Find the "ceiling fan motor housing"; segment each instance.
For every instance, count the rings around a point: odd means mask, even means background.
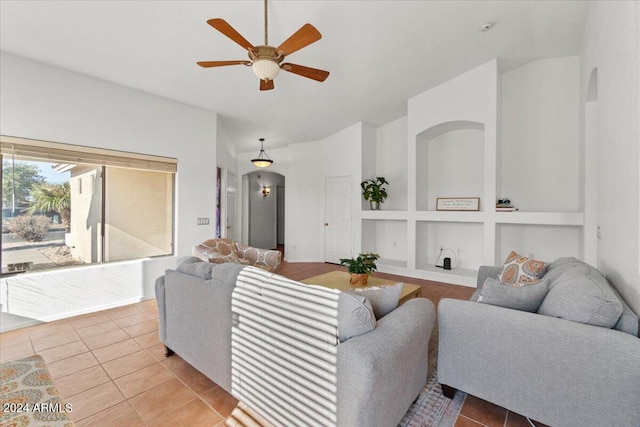
[[[280,53],[276,52],[276,47],[264,45],[260,45],[252,48],[248,49],[248,55],[252,62],[252,69],[255,75],[262,80],[272,80],[277,76],[280,70],[279,64],[283,61],[284,57],[280,51]]]

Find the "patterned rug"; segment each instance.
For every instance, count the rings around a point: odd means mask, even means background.
[[[431,375],[425,387],[420,393],[401,421],[398,427],[453,427],[466,397],[465,393],[459,391],[455,394],[454,399],[449,399],[442,394],[441,386],[437,382],[436,374],[434,371]]]
[[[68,414],[72,409],[71,404],[65,404],[61,399],[53,383],[43,358],[39,354],[0,364],[0,420],[0,426],[13,427],[39,426],[54,427],[74,427],[75,425]]]

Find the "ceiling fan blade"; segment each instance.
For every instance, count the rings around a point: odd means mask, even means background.
[[[318,30],[311,24],[307,23],[276,48],[276,52],[283,51],[285,56],[289,55],[321,39],[322,36]]]
[[[261,91],[270,90],[274,89],[274,81],[272,80],[260,80],[260,89]]]
[[[203,61],[197,62],[197,66],[198,65],[205,68],[214,67],[226,66],[231,65],[250,65],[252,61],[242,60],[230,60],[226,61]]]
[[[281,69],[295,74],[322,82],[331,74],[327,71],[322,70],[299,65],[290,63],[281,64]]]
[[[207,23],[238,44],[244,48],[248,50],[254,48],[254,46],[224,20],[219,18],[215,18],[207,21]]]

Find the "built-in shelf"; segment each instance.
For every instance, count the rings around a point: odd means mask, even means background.
[[[572,60],[566,60],[562,68],[555,59],[548,63],[542,62],[515,72],[511,70],[505,81],[496,61],[489,62],[409,100],[406,119],[395,121],[376,130],[374,143],[362,145],[362,178],[379,173],[390,179],[389,202],[379,211],[368,210],[368,204],[362,200],[361,221],[361,249],[378,251],[382,258],[377,262],[379,271],[475,287],[478,267],[485,264],[500,265],[511,250],[543,260],[552,260],[560,256],[583,256],[585,246],[585,214],[579,211],[584,204],[579,195],[581,186],[578,176],[579,143],[568,135],[577,138],[577,115],[564,113],[560,123],[554,110],[557,95],[569,105],[577,105],[575,90],[568,88],[559,94],[548,90],[542,97],[538,88],[561,88],[564,82],[574,80]],[[480,211],[436,211],[438,197],[480,197]],[[457,266],[450,270],[435,267],[436,260],[445,249],[455,251]],[[507,197],[523,210],[514,212],[495,212],[495,200]],[[554,152],[552,164],[568,166],[539,168],[539,163],[546,159],[545,150],[539,150],[540,144],[548,150],[559,145],[561,149]],[[544,144],[535,141],[539,133],[546,136]],[[530,111],[536,112],[535,119],[531,119]],[[406,138],[406,145],[398,142]]]
[[[361,210],[361,219],[386,220],[407,220],[408,216],[407,211],[385,210]]]
[[[470,212],[456,211],[416,211],[415,216],[416,220],[421,221],[446,222],[484,222],[486,217],[484,212],[474,211]]]
[[[527,224],[550,225],[560,225],[583,226],[584,216],[582,212],[527,212],[517,211],[515,212],[495,212],[496,223],[509,224]]]
[[[418,267],[417,271],[420,273],[424,272],[425,277],[430,280],[439,281],[447,283],[452,283],[460,285],[475,287],[476,285],[477,270],[473,269],[459,268],[454,268],[451,270],[447,270],[431,265]]]
[[[376,261],[376,265],[379,267],[385,266],[392,267],[398,267],[407,268],[407,261],[405,260],[401,260],[385,258],[381,258]]]

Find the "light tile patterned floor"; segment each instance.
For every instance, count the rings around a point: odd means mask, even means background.
[[[166,358],[163,346],[158,339],[157,310],[155,299],[139,303],[0,334],[0,361],[6,361],[38,353],[45,359],[58,390],[73,407],[72,417],[79,427],[122,426],[208,426],[221,427],[236,404],[236,399],[176,355]],[[525,418],[487,402],[469,395],[455,425],[461,427],[472,426],[529,427]],[[474,289],[394,275],[375,273],[381,277],[423,285],[422,295],[436,304],[442,297],[468,299]],[[337,269],[335,265],[320,263],[283,263],[280,273],[294,280],[299,280]]]

